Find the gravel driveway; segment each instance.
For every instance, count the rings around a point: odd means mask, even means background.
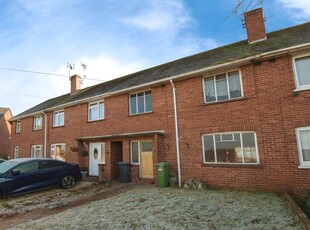
[[[222,190],[188,190],[173,188],[165,188],[163,189],[152,186],[141,186],[116,196],[76,207],[57,214],[16,226],[10,229],[75,229],[79,230],[90,229],[200,229],[293,229],[306,229],[291,211],[288,205],[282,196],[271,193]]]

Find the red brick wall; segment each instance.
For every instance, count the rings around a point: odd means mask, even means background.
[[[4,113],[3,117],[0,118],[0,156],[9,156],[10,144],[11,129],[11,125],[8,120],[11,118],[11,114],[8,110],[6,113]]]
[[[291,61],[291,57],[285,56],[272,61],[266,61],[254,65],[250,64],[241,67],[242,80],[244,97],[238,100],[208,104],[204,104],[202,76],[175,82],[177,96],[182,180],[183,182],[187,179],[200,179],[210,185],[219,187],[246,188],[269,190],[291,190],[310,188],[310,169],[298,169],[299,163],[295,129],[298,127],[310,125],[310,91],[301,91],[297,97],[292,94],[295,87]],[[67,161],[82,162],[80,154],[70,152],[70,146],[78,146],[76,139],[81,137],[120,134],[158,130],[165,130],[165,136],[152,137],[153,146],[157,146],[153,155],[154,164],[163,161],[170,163],[171,169],[177,172],[177,166],[172,86],[168,83],[165,85],[152,88],[153,106],[152,113],[130,116],[128,112],[128,94],[121,95],[105,98],[105,120],[93,122],[87,122],[88,103],[70,107],[65,109],[65,127],[52,128],[52,113],[49,113],[48,152],[52,143],[66,143],[67,151]],[[231,131],[256,131],[260,164],[255,166],[243,165],[207,165],[203,163],[201,135],[219,132],[228,132]],[[12,134],[12,146],[19,144],[22,156],[29,156],[31,144],[44,144],[43,131],[32,131],[32,125],[33,117],[22,119],[21,134]],[[130,138],[119,138],[123,143],[123,161],[130,161]],[[139,173],[138,168],[132,168],[131,175],[134,181]],[[156,182],[156,170],[154,165],[154,173]],[[11,129],[15,130],[16,121]],[[114,140],[102,140],[108,142]],[[109,145],[105,146],[109,151]]]

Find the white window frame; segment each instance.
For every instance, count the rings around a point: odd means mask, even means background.
[[[304,127],[296,128],[296,134],[298,150],[299,158],[300,163],[299,168],[310,168],[310,161],[304,161],[302,155],[302,148],[301,144],[300,131],[304,131],[305,130],[310,131],[310,126],[306,126],[308,127]]]
[[[15,133],[20,133],[21,131],[21,121],[19,120],[16,121]]]
[[[14,149],[14,159],[20,158],[19,157],[19,146],[15,146]]]
[[[38,116],[34,116],[33,129],[34,130],[41,130],[42,128],[42,115],[36,115]],[[40,122],[40,125],[38,125],[36,121],[37,121],[37,118]]]
[[[302,55],[293,57],[292,62],[294,74],[294,77],[296,89],[293,91],[297,91],[310,90],[310,84],[308,85],[300,86],[298,77],[296,63],[296,59],[307,57],[309,57],[310,59],[310,54],[305,54],[307,55]]]
[[[59,146],[64,146],[64,149],[66,153],[66,144],[64,143],[57,143],[55,144],[51,144],[50,155],[51,158],[53,159],[64,160],[65,162],[65,159],[56,158],[52,158],[52,155],[53,147],[56,152],[56,147]]]
[[[129,114],[132,115],[136,115],[140,114],[151,113],[153,110],[153,96],[151,88],[150,90],[141,91],[129,94]],[[150,92],[152,97],[151,103],[152,101],[152,106],[151,111],[146,111],[146,98],[145,93],[148,93],[146,92]],[[144,111],[139,113],[138,110],[138,94],[141,94],[139,93],[143,93],[144,105]],[[131,111],[131,96],[134,95],[136,96],[136,110],[135,112],[137,113],[133,113],[133,111]]]
[[[215,164],[234,165],[257,165],[260,163],[259,158],[259,154],[257,140],[256,132],[252,131],[235,131],[233,132],[225,132],[217,133],[203,134],[201,137],[202,145],[203,163],[206,164]],[[240,134],[240,138],[242,153],[242,158],[243,162],[242,163],[236,162],[226,162],[228,163],[222,162],[217,162],[217,157],[215,141],[215,135],[226,135],[228,134],[232,134],[233,136],[233,141],[234,139],[234,134]],[[243,142],[242,138],[242,134],[246,134],[244,133],[253,133],[254,135],[256,151],[256,157],[257,161],[256,163],[246,162],[244,160]],[[213,136],[214,149],[215,153],[215,162],[207,162],[205,158],[205,154],[204,137],[207,136]]]
[[[43,158],[43,145],[32,145],[31,148],[31,158]],[[42,155],[38,157],[34,155],[34,152],[37,151],[37,150],[41,152],[40,155]]]
[[[130,142],[130,154],[131,164],[136,165],[140,165],[140,141],[136,140],[134,140]],[[133,143],[137,143],[138,145],[138,162],[133,162],[133,158],[132,153],[133,152],[132,149],[132,145]]]
[[[97,102],[92,102],[88,104],[88,121],[93,121],[104,120],[105,118],[105,105],[104,101],[99,101]],[[95,105],[95,108],[98,108],[98,117],[97,119],[91,119],[90,113],[91,115],[90,110],[92,105]],[[99,116],[100,114],[100,104],[104,104],[103,105],[102,117]]]
[[[204,97],[204,103],[208,104],[213,103],[225,101],[237,99],[244,97],[243,90],[243,86],[241,70],[240,69],[236,69],[234,70],[233,70],[222,73],[215,74],[211,76],[207,76],[202,78],[203,91]],[[230,98],[230,91],[229,87],[228,74],[233,72],[237,72],[237,71],[239,72],[240,88],[241,92],[241,96],[239,97],[234,98]],[[226,75],[227,89],[228,95],[228,99],[222,100],[218,100],[218,97],[216,87],[216,77],[217,75],[221,75],[224,74]],[[213,78],[214,85],[215,95],[216,100],[215,101],[207,102],[206,99],[205,79],[209,79],[207,78]]]
[[[53,127],[57,127],[64,126],[65,118],[65,114],[64,110],[59,110],[61,111],[55,111],[53,115]],[[60,122],[60,119],[61,115],[63,116],[63,120],[61,124]]]

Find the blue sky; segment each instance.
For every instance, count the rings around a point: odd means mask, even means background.
[[[8,68],[68,75],[67,63],[76,64],[74,72],[82,74],[80,63],[87,63],[87,68],[83,88],[101,82],[90,79],[107,80],[157,65],[186,56],[238,41],[246,38],[246,30],[242,28],[242,22],[237,16],[242,17],[242,10],[253,8],[259,0],[244,0],[238,12],[225,19],[241,0],[103,0],[0,0],[1,6],[0,10],[0,107],[9,107],[15,115],[43,101],[69,92],[70,88],[69,78],[5,70],[1,68]],[[267,33],[273,31],[310,21],[310,0],[265,0],[263,4],[266,20]]]

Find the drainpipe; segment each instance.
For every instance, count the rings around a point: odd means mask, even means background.
[[[176,142],[176,149],[177,155],[178,173],[178,182],[180,188],[181,186],[181,174],[180,159],[180,155],[179,140],[178,123],[177,108],[176,93],[176,89],[172,79],[170,79],[170,83],[171,83],[173,89],[173,93],[174,109],[175,126]]]
[[[45,123],[44,126],[44,158],[46,158],[47,146],[46,147],[47,143],[47,115],[46,113],[42,111],[41,113],[44,114],[45,117],[44,122]]]

